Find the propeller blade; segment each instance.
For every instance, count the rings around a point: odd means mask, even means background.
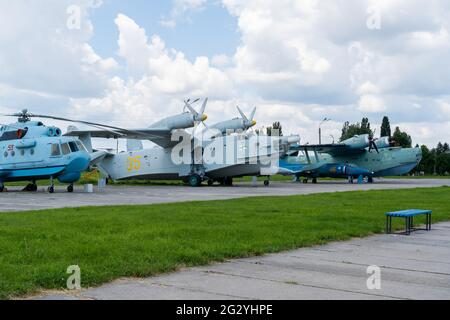
[[[255,117],[256,111],[257,108],[255,107],[252,112],[250,118],[252,121],[253,121]]]
[[[208,103],[208,98],[205,98],[205,99],[202,106],[199,114],[202,115],[204,115],[207,103]]]
[[[372,139],[370,144],[369,151],[369,152],[373,149],[375,149],[378,154],[379,152],[379,150],[374,140]]]
[[[193,116],[194,114],[194,117],[197,117],[198,115],[197,111],[192,107],[190,103],[186,101],[185,104],[185,109],[186,107]]]
[[[242,118],[243,119],[245,120],[243,121],[249,122],[248,118],[246,116],[239,107],[238,105],[237,107],[236,107]]]

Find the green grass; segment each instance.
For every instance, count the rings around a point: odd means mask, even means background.
[[[64,289],[67,277],[66,270],[69,265],[80,265],[83,287],[94,286],[121,277],[143,277],[176,270],[181,267],[207,264],[213,261],[222,261],[228,258],[252,256],[358,237],[383,232],[385,224],[384,213],[388,211],[411,208],[424,208],[434,210],[433,221],[450,220],[450,187],[424,189],[369,191],[282,197],[266,197],[220,201],[179,203],[156,205],[65,209],[18,213],[0,213],[0,298],[9,298],[32,293],[42,289]],[[404,226],[398,221],[396,227]]]

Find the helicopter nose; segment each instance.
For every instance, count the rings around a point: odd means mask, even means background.
[[[85,171],[88,167],[90,162],[90,158],[88,154],[83,152],[81,152],[66,166],[66,171],[71,172],[80,172]]]

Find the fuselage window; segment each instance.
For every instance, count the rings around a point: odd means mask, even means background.
[[[60,156],[61,154],[61,153],[60,149],[59,144],[52,144],[51,147],[51,156]]]
[[[68,144],[67,143],[63,143],[62,145],[61,143],[61,147],[63,155],[66,155],[70,153],[70,149]]]
[[[75,142],[69,142],[70,149],[73,153],[74,152],[80,151],[79,150]]]

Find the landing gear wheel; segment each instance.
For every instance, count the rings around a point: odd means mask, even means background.
[[[28,192],[36,192],[37,190],[37,185],[35,183],[31,183],[27,185],[23,190],[23,191]]]
[[[71,193],[75,190],[74,189],[73,185],[69,185],[67,188],[67,192]]]
[[[48,192],[52,194],[52,193],[56,192],[55,191],[53,186],[49,186],[51,187],[48,187]]]
[[[270,185],[270,181],[269,180],[265,180],[264,182],[264,186],[267,187]]]
[[[233,178],[228,177],[224,179],[224,182],[225,186],[233,186]]]
[[[373,183],[374,182],[373,177],[368,177],[368,183]]]
[[[318,182],[317,178],[313,178],[312,181],[313,184],[317,184]]]
[[[309,183],[308,182],[308,179],[304,179],[303,182],[305,184]]]
[[[202,181],[200,176],[196,174],[194,174],[189,177],[189,181],[188,182],[191,187],[198,187],[200,186]]]
[[[7,191],[6,187],[2,186],[0,186],[0,193],[5,192]]]
[[[214,181],[209,179],[207,183],[208,185],[209,186],[213,186],[214,182]]]

